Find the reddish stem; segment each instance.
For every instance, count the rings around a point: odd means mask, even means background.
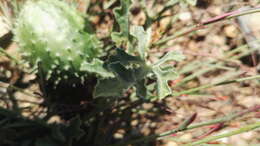
[[[217,124],[216,124],[206,133],[196,138],[194,141],[201,139],[208,136],[213,133],[220,130],[224,127],[224,123],[219,123]]]

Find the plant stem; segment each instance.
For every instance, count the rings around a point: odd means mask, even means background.
[[[173,35],[160,40],[154,43],[152,46],[158,46],[169,41],[170,40],[175,39],[179,37],[183,36],[195,31],[205,28],[205,26],[210,24],[224,20],[235,18],[244,15],[246,15],[254,13],[260,12],[260,7],[255,7],[257,8],[254,8],[246,10],[236,10],[231,12],[225,13],[220,15],[207,20],[202,22],[202,23],[194,25],[179,32]]]
[[[256,105],[256,106],[250,108],[246,110],[235,113],[230,114],[226,116],[219,118],[209,121],[199,123],[195,124],[193,124],[187,127],[187,131],[188,130],[201,127],[204,126],[211,125],[224,122],[227,122],[239,117],[243,116],[245,114],[252,112],[258,111],[260,109],[260,105]]]
[[[232,120],[245,114],[252,112],[254,112],[260,109],[260,105],[259,105],[252,107],[244,111],[239,112],[230,114],[224,117],[219,118],[212,120],[208,121],[195,124],[193,124],[189,126],[185,129],[183,130],[188,130],[201,127],[209,125],[211,125],[219,123],[227,122]],[[174,130],[172,130],[165,132],[161,134],[160,133],[160,137],[169,136],[167,135],[173,134],[177,132],[175,128]]]
[[[245,126],[241,128],[227,133],[215,136],[208,137],[204,139],[200,140],[197,141],[186,145],[184,146],[193,146],[198,145],[209,142],[215,140],[226,137],[228,137],[239,134],[245,132],[249,132],[247,131],[253,130],[257,128],[260,128],[260,122],[256,122],[256,123],[249,125]]]
[[[20,92],[25,95],[37,98],[39,98],[39,97],[31,93],[27,92],[20,88],[10,84],[2,82],[1,80],[0,82],[0,87],[5,88],[10,88],[19,92]]]
[[[185,28],[185,29],[178,32],[173,35],[162,39],[158,41],[151,45],[153,46],[151,47],[158,46],[167,42],[170,40],[172,40],[182,36],[184,36],[190,33],[201,29],[204,28],[204,27],[196,25],[192,26],[188,28]]]
[[[193,124],[185,128],[180,129],[181,126],[175,129],[167,131],[163,133],[159,134],[155,134],[148,136],[137,139],[132,140],[127,142],[119,143],[120,144],[110,145],[111,146],[125,146],[125,145],[137,143],[142,142],[146,142],[151,141],[156,139],[160,139],[162,138],[178,132],[183,131],[189,130],[205,126],[210,125],[216,124],[219,123],[227,122],[239,117],[240,117],[248,113],[257,111],[260,109],[260,105],[256,105],[256,106],[250,108],[246,110],[235,113],[233,113],[223,117],[208,121],[195,124]],[[180,125],[182,125],[188,121],[186,120]]]
[[[14,57],[8,54],[4,49],[0,47],[0,54],[2,54],[11,60],[13,60],[16,64],[20,64],[18,60]]]
[[[204,65],[203,64],[203,63],[198,64],[195,68],[193,66],[193,70],[197,69],[198,71],[190,75],[189,75],[181,80],[182,81],[178,83],[174,86],[180,86],[189,81],[195,78],[200,75],[204,74],[217,68],[217,66],[220,66],[224,64],[223,62],[217,62],[217,60],[213,61],[211,61],[207,64],[215,64],[215,66],[210,66],[206,68],[202,69],[199,70],[198,68]],[[233,60],[238,59],[247,55],[257,50],[259,48],[255,48],[249,49],[240,53],[240,54],[233,56],[232,55],[240,51],[242,51],[241,49],[246,47],[249,45],[244,45],[235,49],[230,52],[229,52],[221,59],[226,60],[232,61]],[[257,40],[253,42],[259,42],[259,40]],[[187,72],[181,72],[182,74]]]
[[[231,15],[226,18],[229,19],[230,19],[245,15],[251,14],[255,13],[260,12],[260,6],[246,10],[240,11],[238,13],[234,13]]]
[[[231,80],[222,81],[210,84],[203,85],[199,87],[186,90],[179,92],[173,93],[172,97],[173,96],[179,96],[184,94],[188,94],[199,91],[200,90],[213,87],[216,86],[224,85],[232,83],[238,83],[243,81],[256,79],[260,79],[260,75],[256,75],[254,76],[246,77],[237,79]]]

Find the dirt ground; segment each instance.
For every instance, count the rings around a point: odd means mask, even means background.
[[[167,104],[172,112],[172,114],[165,116],[158,125],[158,132],[169,130],[175,127],[188,116],[197,113],[198,115],[195,122],[204,121],[225,115],[234,111],[238,111],[252,106],[260,104],[260,92],[259,83],[250,81],[246,82],[226,85],[215,87],[201,91],[201,95],[185,95],[175,98],[167,98]],[[222,63],[221,59],[227,51],[228,52],[235,48],[247,43],[246,39],[247,35],[244,35],[237,21],[238,20],[232,20],[224,21],[213,24],[202,30],[200,30],[193,34],[176,39],[168,49],[179,49],[183,51],[188,58],[186,63],[195,62],[203,63],[212,59]],[[177,29],[188,25],[195,24],[226,12],[238,9],[249,5],[238,1],[209,1],[203,0],[198,2],[197,8],[181,9],[179,19],[172,27]],[[230,62],[221,67],[236,67],[236,70],[231,70],[223,68],[218,68],[210,71],[202,75],[197,76],[194,80],[187,82],[186,87],[190,88],[205,84],[212,83],[225,78],[253,75],[259,74],[256,67],[259,62],[259,60],[253,63],[251,54],[238,60],[234,64]],[[259,130],[246,133],[219,140],[219,142],[222,142],[237,146],[244,146],[248,145],[259,144]],[[177,136],[179,141],[190,141],[193,139],[202,135],[212,127],[207,127],[177,134],[168,138],[170,139],[163,144],[166,146],[182,145],[173,138]],[[229,123],[228,127],[227,127],[216,134],[224,133],[251,122],[259,121],[258,114],[250,114],[233,121]],[[256,33],[260,30],[259,25],[255,24],[251,29]],[[259,20],[259,15],[255,14],[250,16],[255,21]],[[209,68],[211,66],[203,66],[201,69]],[[256,6],[252,1],[251,6]],[[256,34],[259,39],[260,36]],[[173,29],[172,31],[177,31]]]

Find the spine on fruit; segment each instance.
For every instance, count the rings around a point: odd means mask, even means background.
[[[101,55],[100,43],[96,37],[84,31],[85,28],[84,19],[78,11],[63,1],[53,0],[28,0],[24,5],[17,18],[14,31],[15,39],[19,46],[19,50],[21,53],[23,58],[30,63],[32,67],[40,68],[46,79],[54,79],[58,82],[63,79],[67,79],[73,76],[74,77],[80,78],[87,75],[80,70],[82,64],[90,62],[95,58]]]

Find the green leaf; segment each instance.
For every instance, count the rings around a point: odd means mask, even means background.
[[[112,79],[105,79],[99,80],[95,89],[94,96],[95,97],[119,97],[123,95],[123,91],[127,89],[131,85],[127,82],[124,82],[121,80],[114,78]]]
[[[167,62],[168,61],[175,61],[179,62],[183,60],[184,58],[185,60],[185,57],[181,52],[177,51],[173,51],[169,52],[165,55],[157,62],[153,65],[156,66],[161,65]]]
[[[121,49],[117,49],[117,54],[113,56],[111,56],[108,62],[107,67],[110,71],[114,73],[115,77],[116,78],[102,79],[98,80],[98,82],[95,88],[94,97],[119,97],[123,95],[124,91],[131,87],[135,85],[139,85],[138,82],[144,79],[151,69],[147,66],[146,66],[145,62],[138,57],[129,55]]]
[[[136,96],[143,98],[146,98],[147,96],[147,90],[145,84],[145,79],[141,80],[136,83]]]
[[[123,44],[127,42],[129,40],[121,33],[117,32],[113,32],[111,33],[111,37],[113,41],[114,43],[115,41],[116,46],[119,47]]]
[[[120,32],[113,32],[111,35],[112,39],[116,44],[118,46],[122,45],[123,43],[127,43],[129,38],[129,9],[131,4],[131,0],[121,0],[121,6],[114,9],[113,11],[117,22],[120,28]]]
[[[161,69],[160,66],[157,66],[153,68],[153,71],[156,76],[157,80],[157,86],[158,98],[161,99],[171,94],[172,94],[172,90],[171,89],[168,85],[168,81],[171,80],[177,79],[178,75],[173,69],[173,67]]]
[[[119,62],[117,62],[109,64],[109,68],[116,74],[119,79],[124,81],[125,82],[133,82],[135,79],[133,73],[134,72],[130,69],[128,69]]]
[[[138,41],[137,46],[137,50],[142,59],[145,59],[146,52],[149,46],[149,45],[151,38],[151,28],[150,28],[146,31],[144,30],[142,26],[134,26],[131,28],[131,32],[130,32],[132,36],[134,36],[137,40]]]
[[[121,31],[122,33],[123,31],[123,33],[128,35],[129,33],[129,9],[131,4],[131,0],[121,0],[120,3],[121,1],[121,6],[116,8],[113,10],[116,20],[120,27]]]
[[[95,90],[94,96],[97,97],[105,96],[108,97],[112,96],[117,97],[119,97],[123,95],[124,91],[128,89],[129,87],[135,83],[135,81],[134,72],[130,69],[125,68],[123,65],[118,62],[114,62],[114,63],[109,64],[109,68],[116,74],[116,78],[99,80]],[[112,88],[109,88],[110,87]]]
[[[81,64],[81,66],[80,70],[82,71],[86,71],[90,73],[94,73],[100,75],[102,77],[106,78],[110,77],[114,77],[113,73],[108,71],[108,70],[104,68],[104,62],[100,60],[95,58],[96,59],[93,59],[91,63],[85,62]]]
[[[110,63],[119,62],[121,62],[119,63],[125,66],[127,66],[131,64],[144,64],[145,62],[141,59],[139,57],[130,55],[123,50],[121,49],[116,49],[116,53],[118,54],[115,55],[110,57],[108,62]]]
[[[175,80],[178,76],[178,75],[174,69],[174,67],[167,65],[168,66],[163,65],[169,61],[182,61],[185,57],[179,52],[171,51],[173,52],[169,52],[156,63],[153,66],[153,72],[155,75],[157,79],[157,85],[156,83],[157,88],[157,92],[159,100],[160,99],[162,99],[167,96],[172,94],[172,90],[171,89],[168,85],[168,81],[171,80]]]

